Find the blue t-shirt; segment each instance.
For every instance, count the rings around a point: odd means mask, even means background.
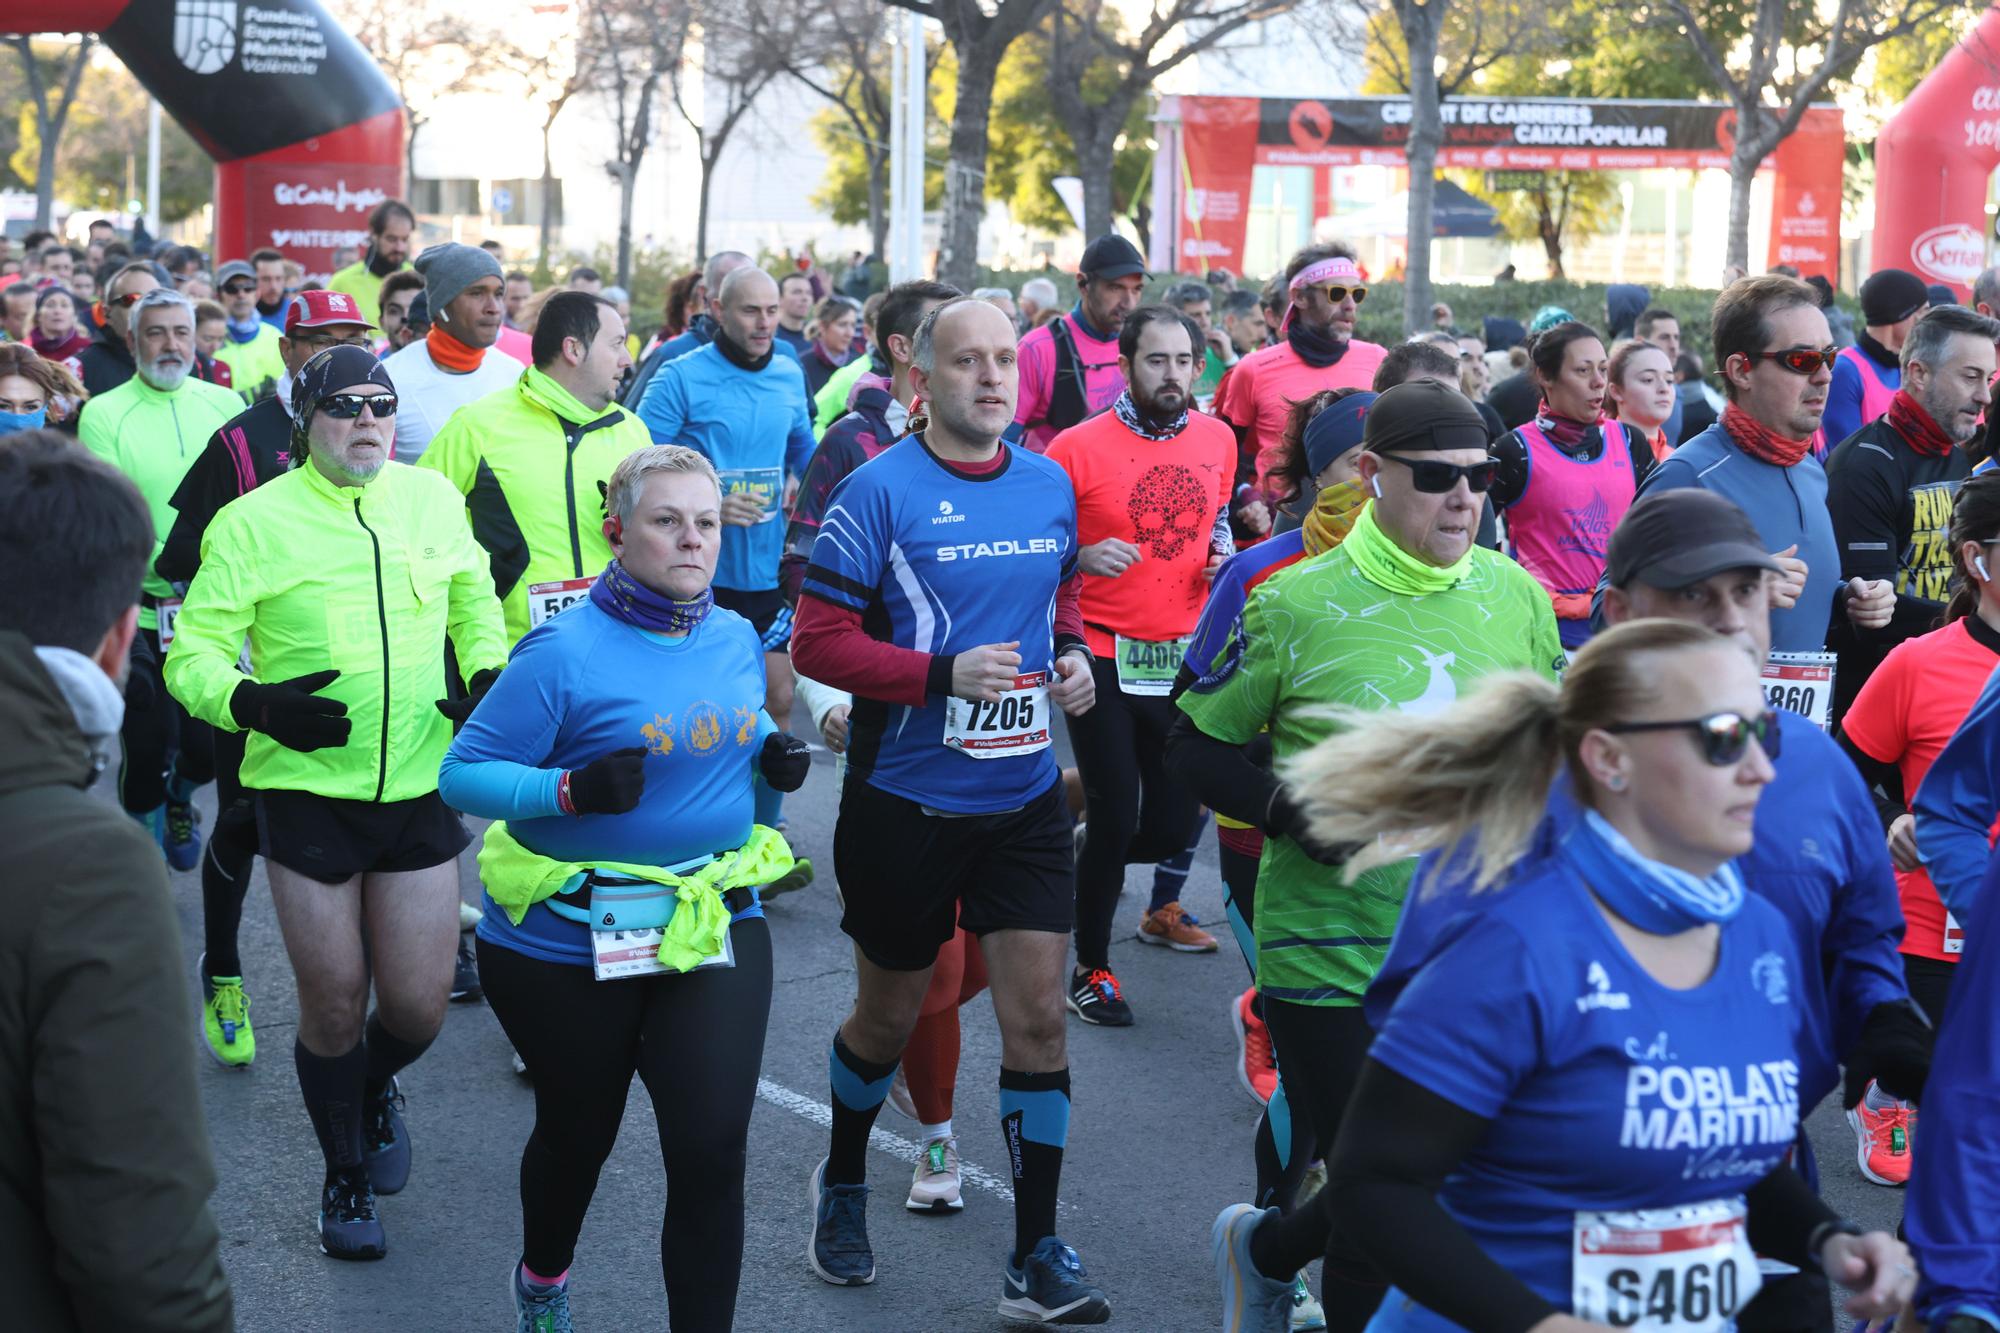
[[[1782,1163],[1799,1130],[1797,960],[1782,917],[1755,895],[1723,930],[1715,971],[1702,985],[1680,992],[1660,984],[1630,956],[1564,856],[1543,861],[1487,912],[1462,916],[1396,1004],[1370,1052],[1374,1060],[1490,1123],[1485,1139],[1446,1181],[1440,1201],[1493,1259],[1562,1311],[1571,1310],[1571,1258],[1576,1212],[1664,1208],[1738,1197]],[[1397,1328],[1454,1328],[1436,1316],[1398,1322]]]
[[[802,475],[816,445],[806,404],[804,374],[796,359],[775,353],[761,370],[753,372],[735,366],[713,342],[665,364],[647,387],[636,411],[657,444],[681,444],[698,450],[716,467],[724,495],[746,492],[764,503],[764,519],[750,526],[725,525],[714,585],[734,592],[777,589],[784,530],[782,505],[787,474]]]
[[[862,615],[864,628],[876,639],[924,653],[944,656],[991,643],[1019,642],[1020,674],[1053,679],[1055,610],[1059,586],[1077,571],[1077,510],[1070,480],[1056,464],[1027,450],[1003,444],[1005,459],[994,471],[973,475],[951,468],[912,435],[851,472],[831,494],[801,591]],[[1052,750],[980,759],[945,743],[949,699],[933,695],[921,709],[857,697],[850,718],[848,769],[882,790],[952,813],[988,813],[1016,808],[1047,789],[1058,777]],[[1050,728],[1046,703],[1036,718],[1005,717],[1003,723]]]
[[[509,831],[528,849],[562,861],[602,861],[671,866],[744,845],[753,824],[753,780],[763,737],[777,729],[762,709],[766,685],[762,648],[748,621],[720,607],[681,639],[651,634],[619,621],[585,600],[522,637],[508,664],[450,747],[440,773],[440,791],[447,803],[471,814],[507,820]],[[582,767],[612,751],[645,745],[645,790],[636,809],[623,815],[562,815],[555,794],[562,771]],[[483,939],[545,961],[588,965],[592,961],[588,928],[537,903],[517,928],[488,896],[478,934]],[[755,903],[736,919],[762,913]]]

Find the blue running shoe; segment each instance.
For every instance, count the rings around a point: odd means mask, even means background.
[[[567,1282],[549,1287],[527,1283],[520,1261],[513,1265],[512,1285],[517,1311],[517,1333],[574,1333],[569,1306]]]
[[[358,1167],[327,1174],[318,1225],[321,1251],[330,1257],[345,1260],[378,1260],[386,1255],[386,1237],[378,1216],[376,1198],[365,1171]]]
[[[1258,1271],[1250,1256],[1250,1237],[1267,1213],[1275,1218],[1278,1209],[1260,1210],[1249,1204],[1236,1204],[1222,1210],[1212,1228],[1212,1249],[1223,1300],[1222,1333],[1290,1333],[1296,1284],[1290,1279],[1271,1279]]]
[[[202,846],[199,830],[199,812],[189,803],[170,800],[165,803],[160,839],[166,859],[173,869],[183,872],[192,871],[199,864]]]
[[[866,1230],[865,1204],[870,1191],[868,1186],[845,1184],[825,1186],[821,1183],[826,1160],[822,1159],[809,1180],[809,1196],[814,1208],[814,1227],[806,1253],[811,1268],[822,1280],[835,1285],[864,1285],[874,1282],[875,1265]]]
[[[997,1309],[1002,1316],[1016,1322],[1073,1325],[1107,1323],[1111,1312],[1105,1293],[1091,1285],[1076,1252],[1056,1236],[1042,1238],[1020,1267],[1006,1264],[1002,1298]]]
[[[390,1195],[400,1192],[406,1185],[410,1174],[412,1157],[408,1133],[401,1112],[404,1102],[397,1081],[392,1077],[382,1095],[365,1107],[363,1133],[364,1163],[371,1186],[377,1195]]]

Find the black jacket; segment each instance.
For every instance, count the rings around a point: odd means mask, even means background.
[[[275,397],[265,397],[215,431],[169,501],[177,514],[154,566],[158,575],[172,583],[191,583],[199,566],[201,541],[209,524],[224,505],[290,469],[292,419]]]
[[[125,341],[107,326],[98,330],[96,338],[79,356],[84,387],[94,397],[123,384],[136,373],[134,359]]]
[[[1513,430],[1534,418],[1542,396],[1529,371],[1524,369],[1499,381],[1488,392],[1487,401],[1499,415],[1506,429]]]

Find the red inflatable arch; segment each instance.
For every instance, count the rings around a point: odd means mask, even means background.
[[[0,0],[0,33],[95,32],[161,104],[216,161],[215,259],[238,258],[261,246],[276,246],[321,279],[330,271],[334,249],[365,244],[367,213],[381,200],[403,194],[403,116],[401,101],[374,61],[316,0]]]
[[[1931,282],[1948,284],[1964,299],[1986,259],[1985,210],[1988,183],[2000,160],[2000,6],[1995,6],[1920,85],[1883,128],[1876,142],[1876,213],[1871,266],[1912,270]]]

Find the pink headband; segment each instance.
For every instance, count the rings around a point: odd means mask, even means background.
[[[1302,288],[1322,285],[1338,280],[1352,284],[1361,282],[1361,274],[1353,261],[1344,257],[1336,256],[1310,264],[1289,281],[1289,290],[1296,292]]]

